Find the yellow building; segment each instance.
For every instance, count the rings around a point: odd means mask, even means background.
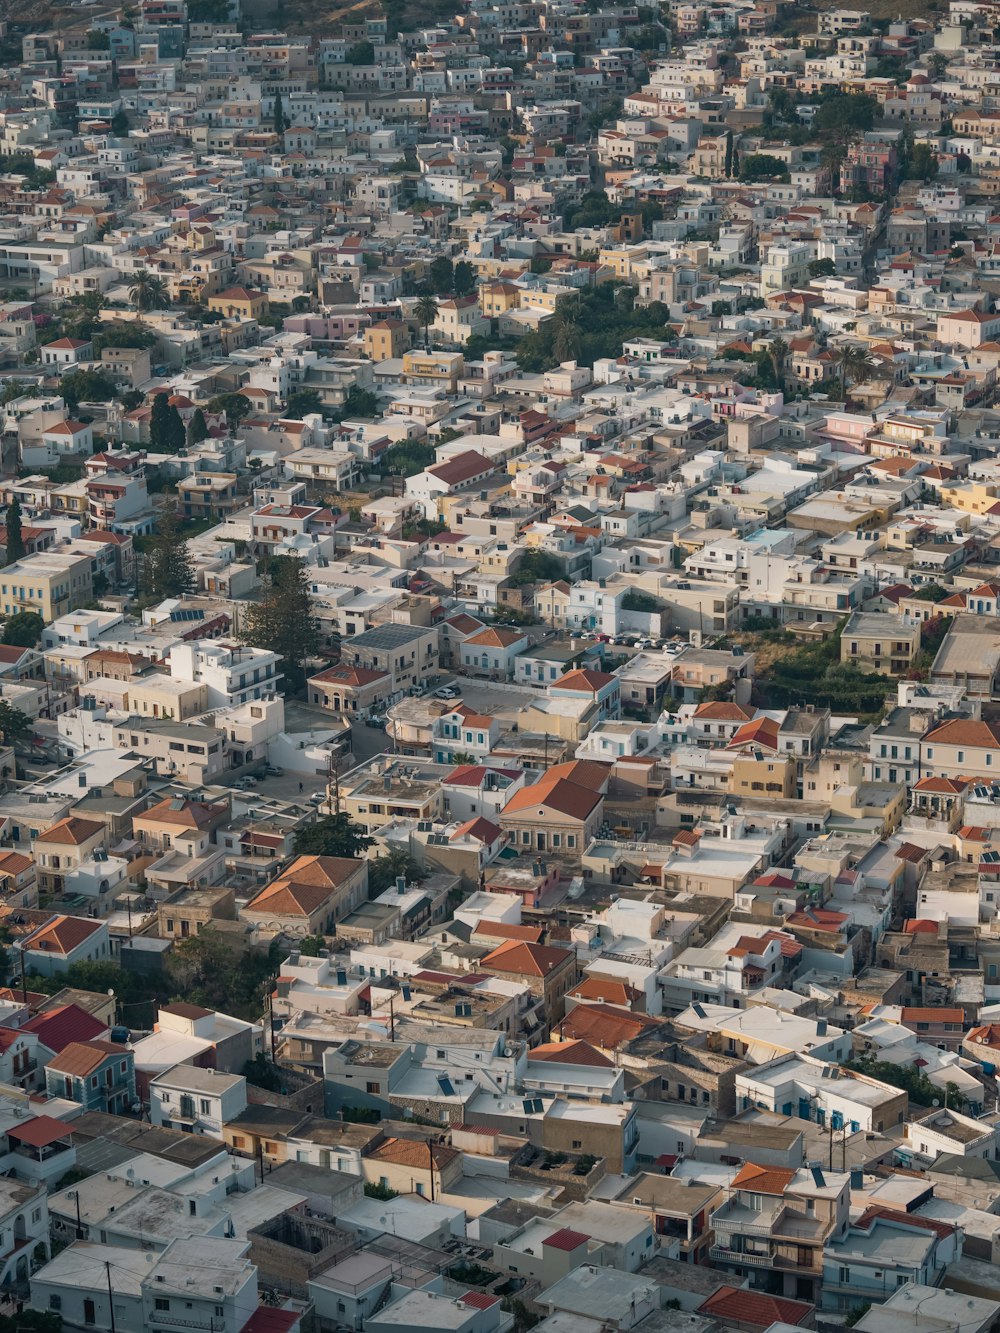
[[[364,330],[364,352],[373,363],[402,357],[410,345],[409,328],[403,321],[388,318],[373,323]]]
[[[987,513],[997,502],[999,488],[996,482],[968,480],[952,485],[940,484],[940,494],[943,507],[950,509],[957,509],[973,514],[982,515]]]
[[[91,601],[93,596],[92,561],[89,557],[50,551],[22,558],[0,571],[0,605],[6,615],[21,611],[32,611],[42,616],[47,623]]]
[[[645,262],[649,257],[646,247],[639,245],[628,245],[614,248],[602,248],[599,253],[599,263],[611,269],[615,278],[626,280],[632,278],[632,265]]]
[[[230,287],[208,297],[207,305],[209,309],[221,313],[227,318],[250,319],[256,320],[264,317],[268,307],[268,299],[264,292],[255,289],[243,287]]]
[[[478,291],[482,313],[487,318],[497,318],[511,310],[519,307],[521,289],[514,284],[500,280],[480,284]]]
[[[450,393],[456,393],[458,382],[464,372],[464,358],[461,353],[449,352],[410,351],[403,356],[403,368],[404,378],[407,384],[446,389]]]
[[[769,755],[758,758],[751,754],[739,754],[734,758],[728,790],[732,795],[765,799],[794,799],[797,793],[797,780],[796,763],[793,755]]]

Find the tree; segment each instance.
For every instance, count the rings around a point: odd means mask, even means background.
[[[380,465],[383,476],[398,475],[409,477],[418,474],[434,463],[437,452],[433,446],[414,441],[403,441],[393,445],[381,456]]]
[[[252,405],[249,399],[240,392],[229,392],[217,395],[210,400],[207,405],[208,411],[217,414],[225,414],[228,423],[237,424],[251,411]]]
[[[758,153],[744,155],[741,159],[739,167],[739,180],[749,182],[771,178],[789,179],[788,166],[783,159],[771,154]]]
[[[432,294],[424,294],[418,300],[415,307],[415,313],[418,319],[423,326],[425,334],[425,347],[430,351],[429,327],[436,319],[438,312],[438,305]]]
[[[282,1084],[280,1074],[272,1062],[263,1053],[259,1052],[250,1060],[245,1062],[242,1073],[249,1085],[269,1091],[278,1092],[282,1090]]]
[[[476,288],[476,272],[472,264],[463,260],[454,265],[453,287],[457,296],[466,296],[472,294]]]
[[[346,53],[344,62],[350,65],[369,66],[375,64],[375,47],[370,41],[361,41],[351,46]]]
[[[373,842],[359,826],[354,823],[345,812],[324,817],[296,832],[293,849],[297,855],[321,855],[348,858],[358,858]]]
[[[427,871],[406,851],[400,848],[395,848],[386,854],[370,860],[369,869],[369,897],[374,898],[394,886],[397,879],[403,877],[408,883],[421,881],[427,878]]]
[[[175,453],[185,445],[187,436],[183,421],[176,407],[169,402],[169,395],[165,392],[159,392],[153,398],[149,429],[151,448],[159,452]]]
[[[318,392],[314,389],[297,389],[289,393],[286,403],[284,415],[288,418],[302,420],[307,414],[322,413],[322,401]]]
[[[508,581],[514,586],[522,586],[529,583],[550,583],[565,577],[565,568],[563,562],[549,552],[538,550],[528,550],[510,576]]]
[[[71,413],[75,412],[81,402],[108,402],[116,396],[116,386],[108,376],[99,370],[89,369],[73,371],[63,377],[60,383],[60,392],[68,409]]]
[[[209,430],[203,410],[199,406],[193,414],[188,425],[188,443],[192,445],[197,444],[209,437]]]
[[[776,337],[767,345],[767,355],[773,371],[775,382],[779,390],[783,388],[785,360],[789,350],[788,344],[781,337]]]
[[[110,49],[110,38],[108,33],[100,30],[89,30],[86,35],[86,44],[88,50],[97,51],[106,51]]]
[[[154,309],[161,308],[168,303],[167,287],[163,278],[145,269],[141,269],[135,275],[129,289],[129,298],[140,313]]]
[[[553,344],[553,353],[559,363],[577,359],[580,353],[582,341],[582,330],[579,324],[573,319],[569,317],[558,322],[554,335]]]
[[[111,125],[112,133],[117,137],[124,137],[129,133],[130,125],[128,114],[124,109],[119,109],[112,118]]]
[[[25,556],[25,549],[22,532],[22,512],[19,497],[15,494],[7,510],[5,523],[6,527],[6,546],[5,550],[6,564],[11,564]]]
[[[813,278],[828,277],[836,276],[836,265],[834,260],[830,258],[823,258],[811,261],[808,265],[809,276]]]
[[[167,965],[168,979],[176,997],[208,1009],[219,1010],[236,1017],[259,1019],[268,985],[277,961],[265,953],[234,943],[231,938],[208,927],[195,936],[176,942]]]
[[[433,260],[428,269],[428,282],[433,292],[438,295],[448,295],[454,291],[454,267],[451,259],[445,256],[440,256]]]
[[[296,690],[305,684],[305,660],[319,649],[320,641],[318,624],[313,614],[304,561],[296,557],[280,557],[274,561],[270,586],[261,600],[248,606],[244,619],[242,640],[254,647],[267,649],[278,654],[284,664],[286,683]]]
[[[32,730],[33,725],[30,717],[22,711],[12,706],[4,700],[0,700],[0,732],[5,742],[11,743],[28,735]]]
[[[374,418],[378,413],[378,400],[375,394],[369,390],[363,389],[356,384],[349,389],[342,407],[335,413],[335,419],[339,421],[357,418]]]
[[[814,127],[820,131],[834,133],[841,136],[872,130],[879,107],[874,97],[868,94],[836,94],[823,101],[814,120]]]
[[[180,596],[193,591],[196,585],[186,542],[181,533],[176,506],[168,505],[161,509],[156,524],[152,546],[145,556],[143,568],[143,585],[147,594],[157,599]]]
[[[280,90],[276,93],[274,107],[274,131],[278,136],[282,135],[286,127],[286,122],[284,114],[281,94]]]
[[[34,648],[41,638],[45,623],[43,617],[36,612],[22,611],[10,615],[5,624],[1,640],[3,644],[17,647]]]
[[[860,380],[867,377],[871,369],[871,363],[865,350],[856,344],[845,344],[838,349],[835,362],[840,386],[841,397],[846,397],[847,384],[849,380]]]
[[[939,167],[937,157],[928,143],[920,142],[913,147],[904,168],[904,175],[906,179],[913,180],[930,181],[937,175]]]

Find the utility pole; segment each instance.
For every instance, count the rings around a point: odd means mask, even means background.
[[[24,952],[23,942],[19,945],[20,971],[21,981],[22,1001],[26,1006],[28,1002],[28,995],[26,981],[26,976]]]
[[[106,1271],[108,1292],[109,1296],[110,1318],[110,1323],[111,1333],[116,1333],[114,1309],[114,1298],[110,1271],[111,1265],[110,1261],[104,1261]]]
[[[78,1187],[72,1191],[75,1201],[77,1222],[76,1233],[76,1239],[83,1239],[84,1234],[82,1224],[79,1191]]]

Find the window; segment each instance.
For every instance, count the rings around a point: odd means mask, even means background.
[[[582,1148],[582,1141],[578,1140],[572,1140],[572,1147],[574,1150],[578,1150]]]
[[[374,1095],[378,1095],[380,1091],[380,1086],[378,1082],[368,1081],[366,1084],[366,1093]]]
[[[170,1308],[169,1298],[157,1297],[155,1299],[155,1309],[161,1311],[168,1311]]]
[[[200,1114],[209,1114],[211,1109],[209,1100],[204,1098],[200,1100],[199,1104]]]

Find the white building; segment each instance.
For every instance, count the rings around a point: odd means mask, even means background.
[[[211,1068],[205,1069],[186,1064],[180,1064],[151,1080],[150,1086],[150,1122],[155,1125],[223,1139],[223,1126],[247,1108],[247,1080],[241,1075],[223,1073]]]
[[[272,652],[230,643],[201,640],[190,643],[176,644],[170,650],[168,662],[172,679],[203,684],[207,686],[209,708],[234,707],[255,700],[274,697],[281,674],[278,670],[278,655]]]

